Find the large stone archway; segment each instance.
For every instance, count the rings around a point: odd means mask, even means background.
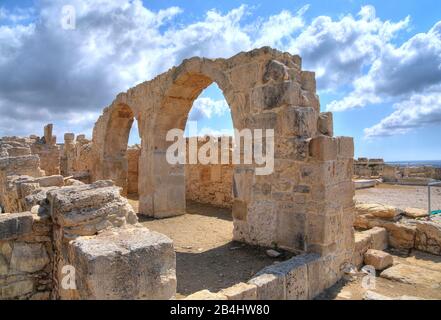
[[[106,149],[105,145],[120,131],[111,126],[113,110],[121,105],[129,106],[138,121],[142,145],[139,174],[140,213],[154,217],[167,217],[183,213],[185,209],[184,171],[182,165],[168,165],[164,154],[169,144],[165,138],[167,131],[173,128],[184,128],[189,110],[200,92],[213,82],[217,83],[230,107],[235,129],[275,129],[275,166],[272,175],[260,176],[255,174],[256,165],[235,165],[233,186],[234,196],[233,212],[234,224],[234,239],[257,245],[285,248],[292,251],[321,253],[328,261],[329,270],[323,271],[333,280],[338,278],[343,264],[350,261],[353,247],[353,201],[354,189],[352,181],[353,147],[353,138],[333,137],[332,113],[320,113],[320,105],[316,90],[314,73],[301,70],[301,58],[266,47],[223,59],[192,58],[149,81],[140,84],[124,93],[120,94],[99,120],[94,131],[94,146],[98,159],[97,164],[105,169],[99,178],[110,178],[112,162],[107,160],[118,158],[119,147]]]

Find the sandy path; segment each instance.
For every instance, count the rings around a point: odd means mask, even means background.
[[[425,209],[427,210],[428,204],[428,194],[427,187],[413,186],[398,186],[382,184],[374,188],[356,190],[355,200],[359,202],[370,203],[380,203],[394,206],[404,210],[407,207],[411,207]],[[441,187],[432,188],[432,210],[441,209]]]

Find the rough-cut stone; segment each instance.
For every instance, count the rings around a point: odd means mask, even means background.
[[[380,204],[372,204],[360,203],[356,205],[356,210],[359,215],[368,214],[370,214],[376,217],[387,219],[392,219],[399,215],[400,211],[396,208],[391,206]]]
[[[363,233],[371,235],[372,239],[372,244],[371,248],[377,250],[385,250],[388,246],[388,234],[386,229],[381,227],[374,227],[374,228],[364,231],[363,232]]]
[[[364,261],[365,265],[371,265],[377,270],[381,271],[389,267],[393,264],[393,259],[391,255],[390,254],[383,251],[376,250],[372,249],[369,249],[364,255]]]
[[[415,208],[407,208],[404,210],[404,214],[408,217],[413,218],[420,218],[428,216],[429,214],[427,210]]]
[[[257,300],[285,300],[285,285],[284,278],[273,274],[261,274],[251,279],[248,283],[257,287]]]
[[[22,280],[24,281],[19,281],[5,285],[6,286],[0,286],[0,298],[3,299],[9,299],[16,298],[29,294],[33,291],[33,287],[34,285],[32,281],[30,280]]]
[[[438,255],[441,255],[441,223],[432,221],[415,221],[416,228],[415,241],[415,248],[423,251]]]
[[[176,290],[175,255],[172,241],[164,235],[141,228],[119,228],[106,231],[93,238],[85,237],[78,238],[71,243],[69,247],[71,263],[76,269],[77,291],[74,296],[81,299],[170,299],[174,297]]]
[[[25,212],[21,213],[8,214],[0,215],[0,240],[6,240],[16,238],[20,236],[26,235],[32,231],[33,215],[29,212]]]
[[[441,272],[433,271],[429,269],[411,265],[403,264],[397,264],[383,271],[380,276],[387,279],[403,283],[414,285],[420,285],[428,288],[437,289],[441,289]]]
[[[295,257],[288,260],[265,268],[256,275],[272,274],[282,279],[283,279],[285,296],[284,299],[289,300],[304,300],[308,299],[308,273],[306,261],[303,259],[303,256]]]
[[[226,289],[221,290],[219,293],[227,297],[228,300],[256,300],[257,298],[257,286],[255,285],[248,284],[244,283],[240,283]]]
[[[16,242],[13,247],[10,265],[11,272],[22,272],[33,273],[41,270],[50,262],[49,257],[45,248],[42,244],[38,243],[32,243]]]
[[[352,261],[355,266],[360,267],[362,266],[364,259],[364,254],[371,248],[372,244],[372,237],[370,234],[357,232],[356,234],[355,232],[355,244],[354,248],[353,259]]]

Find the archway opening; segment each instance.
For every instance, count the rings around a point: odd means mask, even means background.
[[[134,111],[126,104],[119,103],[111,107],[107,127],[104,146],[104,154],[103,177],[113,180],[116,185],[123,188],[122,194],[138,193],[137,181],[138,175],[138,160],[140,152],[136,152],[136,148],[129,145],[140,141],[137,124],[135,117]]]
[[[187,161],[183,166],[169,166],[155,179],[170,179],[169,189],[178,188],[177,184],[182,182],[180,177],[184,180],[186,207],[183,215],[169,217],[165,219],[141,218],[142,223],[149,229],[165,234],[173,240],[176,252],[177,292],[180,298],[205,289],[215,292],[242,282],[246,282],[257,272],[275,260],[267,256],[264,249],[233,241],[233,219],[231,210],[233,202],[233,165],[231,161],[225,164],[220,162],[204,164],[198,159],[197,163],[192,164]],[[232,113],[223,93],[215,82],[202,91],[187,109],[185,117],[179,117],[176,111],[184,99],[173,100],[173,112],[164,122],[172,119],[177,122],[167,127],[169,130],[176,127],[183,130],[187,145],[187,157],[190,157],[189,139],[197,137],[197,151],[199,155],[200,148],[211,139],[218,142],[218,159],[221,159],[221,139],[228,141],[228,152],[231,154],[233,129]],[[165,148],[160,142],[155,145],[156,156],[162,160],[160,170],[166,165],[164,155]],[[164,191],[163,196],[170,195]]]

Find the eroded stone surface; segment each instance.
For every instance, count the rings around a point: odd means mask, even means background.
[[[78,290],[74,296],[81,299],[170,299],[175,295],[176,291],[175,256],[172,241],[164,235],[150,231],[145,228],[119,228],[106,231],[93,238],[83,237],[74,240],[69,246],[71,262],[77,269],[77,282]]]

